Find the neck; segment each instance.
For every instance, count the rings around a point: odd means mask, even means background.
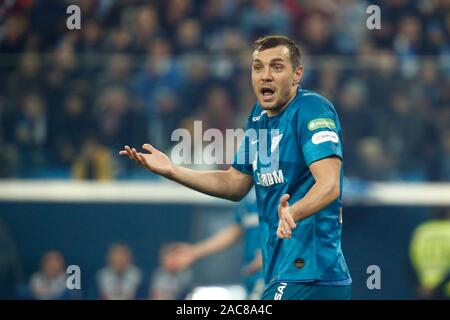
[[[291,96],[288,101],[279,108],[272,110],[267,110],[267,115],[270,117],[276,116],[277,115],[283,111],[283,110],[287,108],[287,107],[290,103],[295,97],[297,92],[297,87],[298,86],[294,87],[294,91],[292,92]]]

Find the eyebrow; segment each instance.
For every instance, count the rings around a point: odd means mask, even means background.
[[[285,60],[281,58],[275,58],[271,60],[270,59],[269,63],[281,62],[285,62]],[[263,62],[259,59],[256,59],[252,62],[258,62],[262,63]]]
[[[270,59],[269,64],[271,63],[282,62],[287,62],[282,58],[275,58],[271,60]],[[254,61],[253,59],[253,63],[257,62],[261,63],[263,62],[259,59],[255,59]]]

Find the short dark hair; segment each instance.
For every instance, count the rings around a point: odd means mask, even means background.
[[[285,36],[277,35],[271,35],[269,36],[265,36],[260,38],[255,41],[254,46],[254,51],[261,51],[279,46],[285,46],[289,49],[291,63],[294,70],[301,65],[301,54],[300,49],[295,42],[291,39]]]

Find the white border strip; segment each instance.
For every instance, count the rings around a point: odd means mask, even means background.
[[[0,183],[0,201],[31,202],[102,202],[115,203],[119,202],[140,203],[168,203],[205,204],[230,206],[233,202],[205,195],[172,182],[88,182],[41,180],[5,180]],[[350,205],[358,204],[365,205],[438,206],[450,206],[450,183],[371,183],[361,192],[347,197],[344,189],[344,205]]]
[[[142,203],[178,203],[201,204],[213,204],[226,205],[229,201],[223,200],[200,193],[170,182],[84,182],[45,180],[22,181],[14,180],[9,181],[0,182],[0,201],[37,202],[108,202],[112,203],[117,202]]]

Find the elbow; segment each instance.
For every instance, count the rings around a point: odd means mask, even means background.
[[[334,181],[334,180],[326,183],[325,188],[325,198],[327,199],[327,203],[330,203],[334,201],[339,198],[340,194],[340,183],[338,179],[338,181]]]
[[[230,200],[234,202],[238,202],[242,200],[242,198],[246,195],[244,194],[233,194],[228,197],[228,200]]]
[[[238,202],[240,201],[246,196],[249,191],[249,189],[240,188],[237,190],[234,191],[236,192],[233,192],[227,197],[229,201],[230,200],[234,202]]]
[[[330,202],[332,202],[338,199],[340,195],[340,185],[339,181],[335,182],[334,181],[331,185],[330,183],[329,192]]]

